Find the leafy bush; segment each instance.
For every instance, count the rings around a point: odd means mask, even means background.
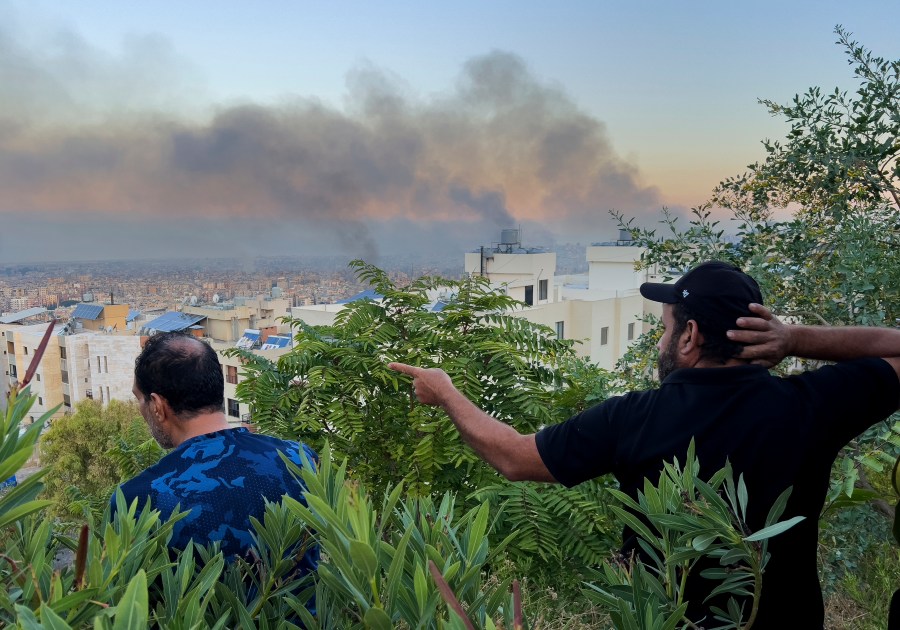
[[[38,519],[33,515],[49,503],[33,499],[41,491],[40,472],[0,497],[0,624],[33,628],[225,628],[229,627],[308,628],[391,628],[398,624],[424,628],[454,627],[435,580],[445,581],[480,627],[493,628],[493,617],[512,619],[508,581],[486,584],[486,569],[509,540],[491,550],[488,538],[492,523],[485,503],[456,518],[453,495],[445,493],[437,504],[428,498],[401,499],[403,486],[392,487],[376,512],[363,485],[346,479],[346,465],[333,465],[329,449],[324,449],[317,471],[292,469],[307,482],[306,505],[287,498],[283,504],[268,504],[263,520],[253,522],[256,545],[249,557],[227,563],[215,546],[174,551],[167,548],[173,525],[185,514],[175,513],[168,522],[161,522],[157,511],[145,508],[138,514],[136,501],[109,520],[108,510],[95,529],[84,524],[77,539],[69,538],[53,519]],[[30,457],[48,413],[20,437],[17,428],[36,398],[25,393],[11,397],[0,431],[0,471],[13,473]],[[317,575],[297,575],[297,561],[315,540],[326,552]],[[55,566],[54,559],[63,548],[76,552],[74,562]],[[314,619],[305,607],[314,595],[318,613]],[[438,574],[428,571],[433,562]]]
[[[100,517],[116,486],[158,460],[164,452],[152,438],[135,403],[112,400],[106,405],[94,400],[86,400],[78,403],[74,414],[55,419],[40,440],[41,460],[47,468],[45,497],[54,501],[53,515],[70,520],[81,520],[87,512],[96,520]]]
[[[569,377],[555,368],[560,360],[574,357],[571,341],[559,341],[552,330],[510,315],[519,303],[491,287],[485,278],[475,277],[459,281],[424,277],[403,288],[395,286],[382,270],[357,260],[353,262],[359,277],[384,297],[381,302],[354,301],[338,314],[334,326],[312,328],[299,321],[291,322],[297,330],[294,349],[274,363],[255,355],[233,351],[244,358],[245,379],[238,388],[238,396],[250,405],[254,423],[267,433],[305,441],[318,450],[327,439],[337,456],[346,459],[354,477],[376,491],[403,480],[410,493],[421,496],[449,491],[459,492],[464,501],[469,492],[495,481],[497,475],[466,446],[441,411],[418,403],[396,373],[385,366],[392,360],[426,367],[439,366],[445,369],[459,389],[489,413],[526,433],[559,419],[551,403],[555,390],[569,382]],[[436,291],[446,291],[446,305],[439,313],[424,309]]]

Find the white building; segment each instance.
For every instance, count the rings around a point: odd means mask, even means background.
[[[277,333],[264,329],[245,329],[239,340],[235,343],[216,341],[211,342],[212,347],[216,350],[224,375],[225,414],[229,423],[235,425],[252,423],[251,409],[247,404],[239,401],[237,397],[237,386],[241,382],[243,365],[241,357],[227,356],[224,351],[234,348],[246,350],[274,362],[281,356],[289,352],[293,344],[291,333]]]
[[[472,275],[484,275],[499,289],[505,289],[507,294],[529,305],[519,313],[524,319],[553,328],[560,338],[576,340],[575,352],[610,371],[627,351],[628,347],[647,328],[642,320],[646,313],[661,314],[660,305],[643,299],[639,292],[640,283],[657,278],[645,270],[637,272],[635,263],[640,259],[642,248],[632,246],[625,233],[619,241],[593,245],[586,248],[586,258],[589,266],[588,275],[570,276],[556,276],[555,254],[534,248],[523,248],[518,241],[518,230],[502,230],[500,243],[466,254],[465,272]]]
[[[543,249],[521,247],[518,230],[502,230],[501,241],[465,254],[464,270],[467,275],[480,275],[488,278],[493,286],[526,305],[513,314],[554,329],[560,338],[576,340],[575,352],[606,369],[613,369],[616,363],[627,351],[629,345],[647,328],[643,322],[644,315],[650,313],[661,316],[661,305],[643,299],[639,292],[640,283],[659,279],[647,271],[635,271],[635,264],[640,258],[643,249],[631,245],[625,233],[620,241],[593,245],[585,249],[589,270],[587,275],[571,276],[556,276],[556,254]],[[296,307],[291,309],[292,316],[312,325],[332,325],[337,313],[345,307],[345,303]]]

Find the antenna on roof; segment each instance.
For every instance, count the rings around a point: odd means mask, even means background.
[[[109,294],[110,298],[110,305],[114,305],[114,297],[113,292],[111,289]]]

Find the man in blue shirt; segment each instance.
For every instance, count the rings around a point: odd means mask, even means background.
[[[313,465],[317,456],[304,444],[252,433],[243,427],[229,428],[224,411],[224,382],[222,369],[215,351],[206,343],[181,333],[162,333],[150,337],[136,361],[133,391],[152,435],[161,446],[172,450],[157,463],[120,486],[127,503],[137,500],[140,509],[148,502],[166,520],[177,506],[188,515],[175,524],[169,547],[183,549],[190,539],[201,546],[217,540],[227,561],[244,554],[252,545],[250,517],[263,518],[265,501],[279,502],[285,494],[302,501],[303,484],[290,474],[280,456],[281,452],[298,466]],[[319,548],[312,545],[301,561],[301,570],[308,572],[317,569]],[[111,509],[117,509],[114,495]]]

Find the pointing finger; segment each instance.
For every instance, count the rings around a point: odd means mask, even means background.
[[[422,369],[402,363],[396,362],[390,362],[387,367],[391,369],[413,377],[417,375],[417,373]]]

